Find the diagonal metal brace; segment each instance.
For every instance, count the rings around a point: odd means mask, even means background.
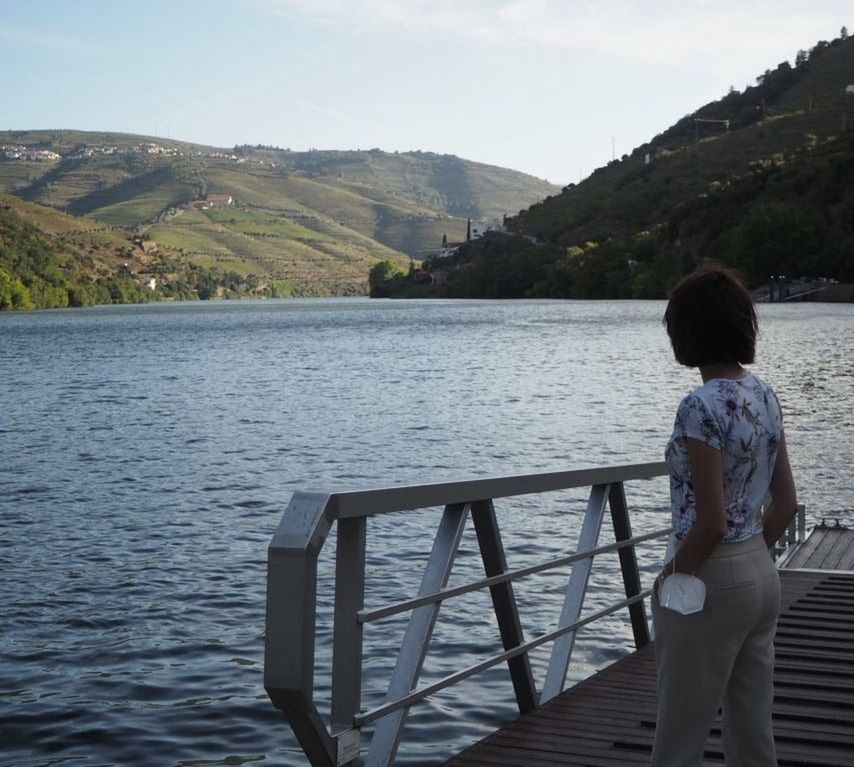
[[[393,701],[409,693],[417,684],[441,603],[433,603],[416,608],[412,612],[391,678],[386,700]],[[418,595],[430,594],[443,588],[447,583],[465,526],[469,509],[469,504],[453,504],[445,507],[422,580]],[[402,709],[389,714],[377,722],[366,762],[367,767],[388,767],[393,764],[406,716],[408,710]]]
[[[508,567],[492,499],[472,503],[472,516],[484,566],[486,577],[504,574]],[[525,640],[511,580],[489,587],[504,650],[508,651],[523,644]],[[524,714],[538,706],[538,697],[528,654],[525,653],[508,659],[508,665],[520,713]]]
[[[550,700],[562,691],[574,646],[577,631],[573,630],[557,639],[553,647],[541,698],[541,703]],[[583,606],[592,565],[592,556],[574,564],[565,596],[564,604],[558,625],[559,627],[573,624],[579,619]],[[577,547],[577,552],[585,552],[596,548],[603,518],[610,485],[594,485],[591,491]]]

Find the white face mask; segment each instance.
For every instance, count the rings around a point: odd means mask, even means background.
[[[672,573],[662,582],[658,592],[658,599],[661,606],[675,611],[685,615],[702,611],[706,595],[706,587],[702,580],[694,576],[681,573]]]

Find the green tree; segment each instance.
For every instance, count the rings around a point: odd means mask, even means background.
[[[13,276],[0,266],[0,310],[13,309],[32,309],[33,305],[27,288],[18,277]]]
[[[403,269],[395,262],[391,260],[384,260],[377,263],[370,269],[369,276],[369,285],[372,289],[377,287],[404,273]]]
[[[290,298],[294,296],[294,287],[292,283],[284,280],[273,280],[268,285],[265,291],[265,295],[272,298]]]
[[[67,289],[65,284],[53,284],[39,278],[32,278],[28,287],[29,293],[34,306],[41,309],[62,308],[67,307],[69,302]]]
[[[783,273],[792,276],[810,276],[815,269],[814,258],[822,243],[821,225],[815,214],[804,211],[802,207],[794,204],[781,202],[768,202],[754,205],[737,228],[736,245],[737,249],[730,259],[733,265],[745,271],[753,284],[763,283],[773,274]]]

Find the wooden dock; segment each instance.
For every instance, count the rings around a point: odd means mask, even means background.
[[[808,539],[793,550],[792,555],[785,560],[785,568],[834,570],[854,572],[854,530],[850,530],[836,522],[829,525],[823,522],[811,532]]]
[[[854,531],[837,526],[818,527],[795,551],[781,571],[783,601],[776,641],[774,725],[780,767],[852,767],[854,763]],[[447,761],[444,767],[625,767],[649,764],[656,720],[656,695],[654,645],[647,645],[559,695],[538,709],[523,716]],[[704,764],[723,765],[719,720],[715,723],[707,743]]]
[[[393,767],[410,706],[492,667],[506,665],[521,716],[445,762],[445,767],[624,767],[648,765],[656,726],[656,669],[646,607],[652,589],[643,585],[635,547],[667,538],[670,526],[633,535],[626,485],[668,476],[667,466],[662,462],[581,468],[563,471],[349,491],[300,491],[292,495],[268,550],[264,685],[273,704],[282,711],[312,767]],[[775,549],[782,582],[782,607],[776,639],[774,725],[780,767],[854,767],[854,532],[837,523],[818,525],[806,540],[805,509],[801,508]],[[388,603],[365,605],[365,581],[382,577],[389,567],[368,570],[368,526],[384,514],[419,515],[434,508],[444,508],[438,520],[418,591]],[[498,626],[504,650],[424,684],[420,679],[440,607],[451,621],[463,595],[489,591],[492,611],[481,616]],[[514,498],[528,499],[531,513],[547,515],[543,529],[553,529],[552,505],[532,502],[546,494],[585,492],[588,496],[574,550],[568,541],[566,553],[510,568],[504,547],[531,543],[502,528],[495,505]],[[568,690],[563,690],[578,630],[619,612],[628,615],[635,651]],[[409,615],[383,702],[366,710],[362,704],[362,674],[366,656],[363,635],[365,627],[405,613]],[[513,583],[571,566],[555,629],[526,639]],[[593,611],[584,607],[595,557],[617,553],[623,587],[616,600]],[[330,709],[326,715],[317,708],[319,615],[332,624]],[[448,585],[458,552],[480,553],[484,577],[472,572]],[[318,576],[319,553],[335,529],[334,584]],[[704,764],[723,765],[720,724],[715,722],[707,742]],[[539,686],[531,667],[529,653],[547,644],[551,647],[547,669]],[[610,516],[613,542],[601,543],[600,532]],[[475,535],[463,536],[470,521]]]

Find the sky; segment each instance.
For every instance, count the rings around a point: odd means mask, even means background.
[[[432,151],[523,171],[562,185],[573,182],[646,141],[703,104],[754,83],[757,76],[820,40],[833,40],[845,24],[854,31],[854,3],[850,0],[203,0],[0,0],[0,129],[60,128],[138,133],[225,147],[259,143],[291,148],[413,150]]]

